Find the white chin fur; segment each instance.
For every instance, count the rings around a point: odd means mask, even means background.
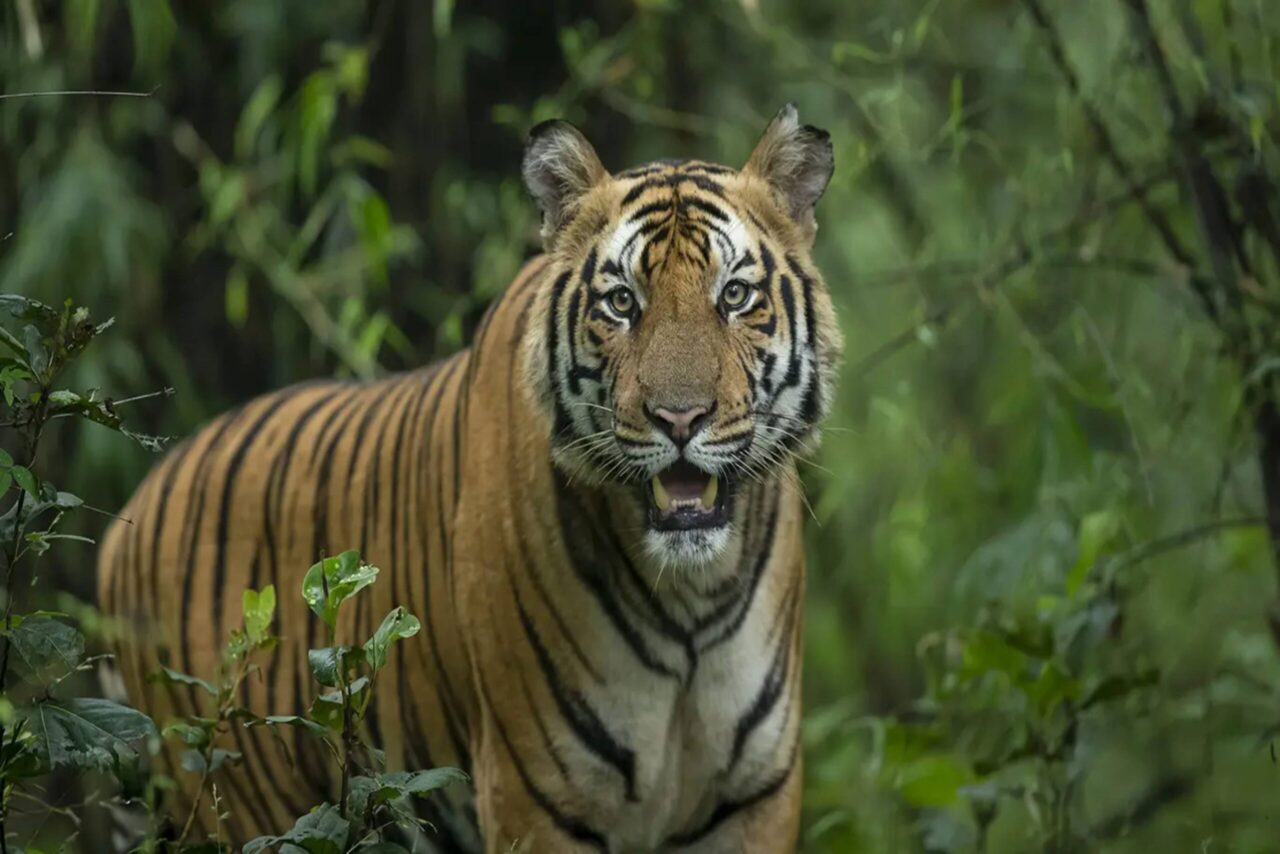
[[[725,553],[730,539],[730,527],[726,525],[713,529],[672,531],[649,530],[645,533],[644,542],[646,553],[658,564],[679,567],[697,568],[713,562]]]

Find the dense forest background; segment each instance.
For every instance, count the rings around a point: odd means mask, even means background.
[[[84,304],[117,322],[78,366],[74,383],[122,397],[173,388],[128,410],[133,428],[178,437],[247,397],[305,378],[335,374],[364,377],[423,363],[464,346],[486,306],[537,249],[535,213],[517,174],[523,135],[537,120],[564,116],[581,127],[613,170],[665,156],[694,156],[740,166],[769,117],[787,100],[833,136],[838,169],[820,206],[816,254],[839,310],[850,353],[822,453],[802,470],[812,510],[806,631],[805,850],[819,852],[951,850],[1274,851],[1280,838],[1280,636],[1275,547],[1280,529],[1280,283],[1279,16],[1269,0],[558,0],[549,3],[261,0],[11,0],[0,5],[0,292]],[[91,427],[50,433],[40,465],[48,476],[104,510],[120,507],[156,457]],[[93,548],[83,544],[50,556],[42,578],[50,598],[92,600]],[[91,536],[103,520],[87,514],[78,523]],[[37,95],[66,90],[132,93]]]

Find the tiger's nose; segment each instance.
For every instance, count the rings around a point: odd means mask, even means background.
[[[670,438],[681,449],[706,422],[711,410],[708,406],[695,406],[684,409],[672,409],[664,407],[645,408],[650,420]]]

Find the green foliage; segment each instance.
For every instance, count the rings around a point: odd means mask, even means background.
[[[322,619],[331,633],[335,629],[338,609],[344,601],[374,582],[378,572],[377,568],[361,562],[358,551],[349,550],[335,557],[326,558],[309,569],[303,580],[303,598],[315,614]]]
[[[73,675],[90,669],[97,658],[87,657],[85,637],[59,613],[42,610],[20,613],[15,606],[20,594],[36,582],[34,561],[47,553],[56,541],[87,538],[58,532],[65,515],[83,506],[79,497],[57,489],[34,469],[34,460],[49,423],[58,418],[84,419],[140,441],[145,446],[159,448],[159,440],[134,434],[125,429],[109,400],[94,404],[94,397],[56,386],[62,374],[111,323],[92,324],[88,311],[66,302],[61,310],[21,296],[0,295],[0,391],[4,399],[0,420],[21,447],[23,464],[7,451],[0,451],[0,499],[9,504],[0,515],[0,553],[3,557],[5,600],[0,638],[0,766],[0,848],[8,849],[7,827],[13,797],[36,779],[55,771],[100,772],[116,778],[127,790],[138,777],[140,756],[136,746],[156,733],[153,723],[146,715],[111,700],[66,695],[65,684]]]
[[[291,830],[279,836],[262,836],[245,845],[246,852],[297,847],[310,852],[383,851],[400,850],[384,838],[391,827],[417,828],[421,822],[404,806],[406,798],[423,797],[444,786],[468,780],[465,774],[452,768],[386,773],[381,751],[368,742],[364,724],[379,673],[387,665],[389,650],[396,641],[414,636],[421,629],[418,620],[401,607],[391,609],[373,635],[359,646],[332,643],[343,604],[375,582],[379,569],[363,562],[356,550],[321,559],[305,574],[301,589],[302,598],[325,625],[330,645],[307,651],[312,676],[322,688],[306,715],[259,714],[241,705],[241,684],[260,667],[251,659],[274,648],[279,639],[270,632],[277,602],[273,586],[243,594],[243,628],[233,632],[224,650],[218,674],[212,682],[163,667],[151,677],[157,681],[200,687],[215,706],[209,716],[194,716],[167,724],[163,735],[184,745],[180,763],[186,771],[199,775],[202,796],[216,770],[239,762],[240,754],[217,746],[234,727],[298,728],[314,738],[333,759],[342,782],[340,805],[323,804],[299,819]],[[197,797],[174,847],[183,854],[192,854],[211,842],[190,839],[201,800]]]

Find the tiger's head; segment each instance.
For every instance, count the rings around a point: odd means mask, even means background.
[[[794,106],[788,105],[773,119],[741,170],[698,161],[663,161],[610,175],[583,134],[562,120],[542,123],[529,136],[523,163],[524,180],[542,212],[542,235],[550,263],[549,286],[538,296],[525,340],[525,380],[552,421],[552,453],[556,464],[576,478],[631,485],[647,521],[643,544],[661,562],[700,565],[723,553],[731,536],[735,489],[747,480],[768,477],[816,439],[816,427],[829,408],[842,343],[828,292],[809,255],[817,227],[813,211],[833,172],[833,151],[827,132],[800,123]]]

